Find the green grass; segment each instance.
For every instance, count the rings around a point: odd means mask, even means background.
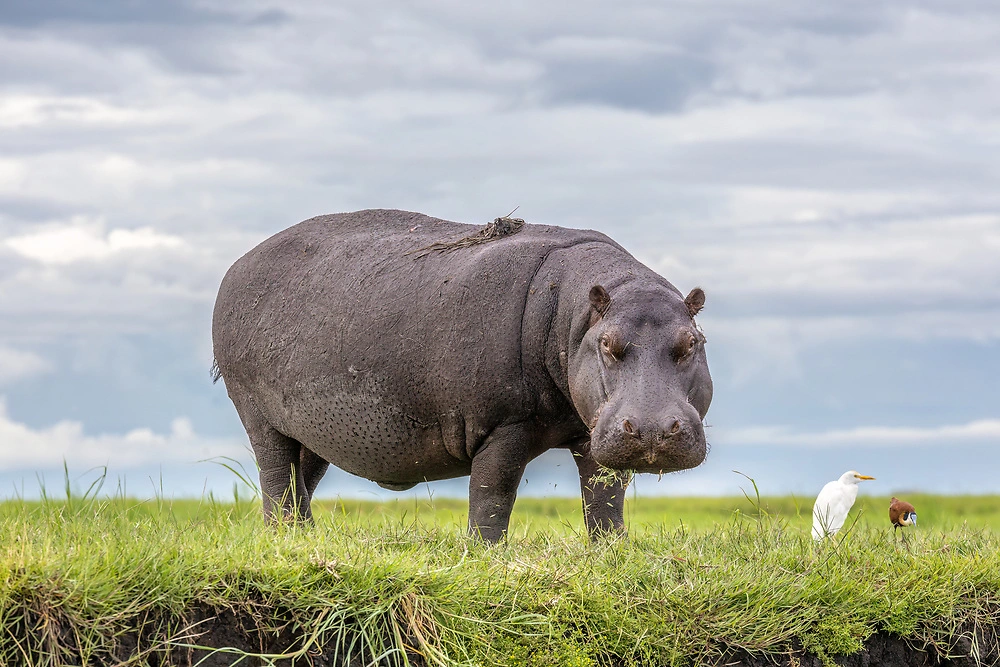
[[[402,656],[400,646],[416,647],[431,664],[495,665],[698,665],[736,647],[759,653],[787,651],[794,642],[825,657],[860,650],[862,641],[877,630],[946,647],[975,624],[995,626],[1000,618],[1000,498],[913,496],[921,524],[909,534],[909,550],[893,542],[886,514],[887,499],[861,498],[839,539],[815,548],[809,535],[811,500],[793,499],[630,498],[626,514],[631,526],[630,538],[590,544],[584,536],[578,499],[519,499],[507,543],[490,548],[464,537],[465,501],[447,499],[411,499],[394,502],[324,501],[315,503],[316,525],[265,527],[254,503],[77,498],[0,504],[0,665],[104,664],[143,618],[172,619],[144,648],[157,649],[198,640],[181,635],[183,612],[202,605],[233,610],[276,627],[289,621],[300,640],[293,648],[303,655],[319,646],[367,656]]]
[[[797,498],[793,496],[753,498],[711,497],[634,497],[629,495],[626,507],[626,519],[633,535],[684,527],[699,531],[708,530],[736,519],[755,519],[759,516],[781,521],[789,528],[808,532],[811,527],[812,498]],[[417,498],[383,502],[356,500],[319,500],[314,506],[346,516],[351,522],[382,523],[415,522],[422,526],[451,527],[466,525],[467,503],[464,499],[444,498]],[[934,496],[908,493],[904,498],[913,503],[918,510],[920,531],[951,531],[966,526],[970,529],[989,529],[1000,534],[1000,496]],[[580,498],[556,497],[552,498],[518,498],[511,520],[512,533],[530,535],[540,531],[547,533],[575,534],[583,530]],[[875,529],[888,527],[888,497],[860,496],[853,507],[850,522],[857,518],[860,527]]]

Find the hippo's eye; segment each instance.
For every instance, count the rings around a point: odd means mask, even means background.
[[[682,336],[673,349],[673,356],[675,360],[680,360],[685,358],[694,352],[698,343],[698,339],[692,332],[687,332]]]
[[[600,347],[602,352],[609,357],[620,361],[624,355],[626,345],[622,344],[620,337],[613,331],[602,335],[600,339]]]
[[[611,343],[609,337],[603,335],[600,340],[601,349],[605,353],[611,356],[614,356],[611,352]]]

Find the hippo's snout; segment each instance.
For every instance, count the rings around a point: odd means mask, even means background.
[[[681,421],[677,418],[669,417],[657,423],[653,423],[651,428],[647,429],[647,433],[652,433],[654,438],[661,440],[673,438],[679,435],[682,429]],[[622,421],[621,428],[624,437],[638,438],[642,438],[642,430],[636,427],[637,420],[626,418]]]
[[[603,413],[592,436],[592,454],[597,462],[609,468],[634,470],[640,472],[671,472],[695,467],[704,460],[707,447],[704,430],[700,417],[692,407],[688,410],[668,411],[660,416],[652,417],[643,417],[633,414],[626,415]]]

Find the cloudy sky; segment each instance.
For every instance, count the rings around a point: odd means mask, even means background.
[[[97,465],[134,495],[230,493],[234,475],[205,459],[229,455],[252,467],[243,430],[222,385],[211,385],[210,313],[220,278],[234,260],[265,237],[312,215],[374,207],[406,209],[479,224],[514,209],[529,221],[605,231],[684,291],[700,284],[709,296],[701,318],[717,392],[707,420],[712,452],[699,470],[637,481],[638,493],[738,494],[750,474],[765,493],[811,493],[849,468],[877,476],[870,491],[1000,492],[1000,295],[1000,12],[995,3],[957,0],[901,3],[585,2],[282,2],[147,2],[131,0],[6,0],[0,7],[0,498],[61,488],[64,461],[79,486]],[[529,468],[523,491],[534,494],[575,492],[574,466],[566,452],[553,452]],[[318,493],[390,497],[369,483],[331,470]],[[463,495],[467,481],[460,479],[415,492]]]

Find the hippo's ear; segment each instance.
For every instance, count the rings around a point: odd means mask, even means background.
[[[706,298],[704,291],[700,288],[693,288],[685,299],[685,303],[692,318],[700,312],[704,306]]]
[[[599,320],[605,313],[611,302],[611,297],[603,286],[599,285],[594,285],[589,292],[589,299],[592,307],[591,320],[591,326]]]

